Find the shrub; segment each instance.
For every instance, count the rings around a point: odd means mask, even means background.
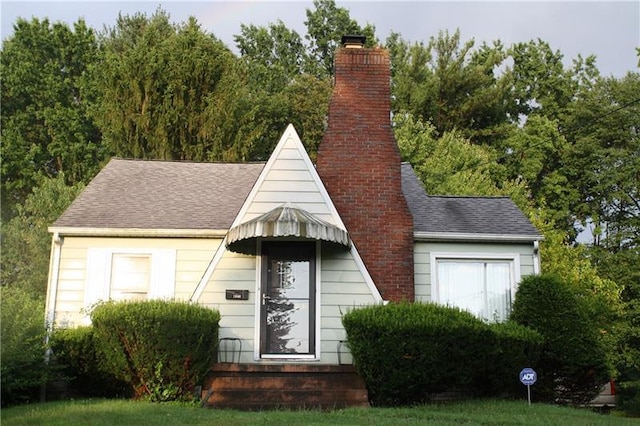
[[[490,350],[495,344],[495,338],[489,326],[465,311],[433,304],[409,303],[370,306],[352,310],[345,314],[342,320],[348,336],[349,346],[359,372],[366,382],[372,403],[376,405],[400,405],[418,403],[429,399],[432,394],[454,390],[468,390],[477,380],[477,375],[485,372],[489,361]]]
[[[137,302],[108,302],[97,306],[91,314],[98,349],[104,357],[106,368],[116,377],[130,384],[137,398],[148,398],[153,401],[185,400],[192,399],[194,389],[208,370],[216,347],[220,314],[216,311],[197,305],[180,302],[154,300]]]
[[[69,386],[68,392],[71,397],[119,397],[128,396],[130,392],[129,386],[104,369],[105,362],[103,358],[96,350],[93,326],[70,329],[58,329],[51,336],[50,343],[55,363],[60,367],[60,371]]]
[[[547,275],[525,277],[520,284],[513,306],[511,319],[540,333],[544,339],[539,362],[536,368],[538,376],[534,395],[543,400],[579,405],[590,401],[599,391],[602,385],[608,381],[610,372],[604,347],[598,335],[598,329],[589,319],[584,305],[567,284],[557,276]]]
[[[483,389],[483,393],[488,396],[500,396],[513,397],[526,395],[526,388],[519,380],[519,372],[525,367],[530,367],[536,365],[539,359],[543,343],[543,336],[536,331],[511,321],[503,323],[495,323],[490,326],[496,338],[496,344],[493,349],[487,373],[481,379],[481,383],[477,386]]]
[[[1,305],[0,314],[1,328],[0,341],[1,365],[0,369],[1,377],[1,406],[36,400],[39,395],[40,386],[45,385],[47,378],[47,370],[44,362],[45,346],[44,304],[42,300],[34,298],[20,288],[0,286]]]
[[[616,378],[617,386],[617,408],[624,411],[628,415],[636,417],[640,417],[640,301],[630,301],[625,311],[625,316],[619,327],[619,340],[618,344],[619,358],[617,361],[618,377]]]
[[[618,384],[616,388],[617,390],[617,408],[626,413],[626,415],[634,417],[640,417],[640,377],[636,380],[632,380],[627,376],[624,381]]]

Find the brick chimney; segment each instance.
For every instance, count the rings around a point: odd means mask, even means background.
[[[328,127],[317,152],[317,169],[350,234],[352,239],[383,298],[390,301],[414,300],[413,229],[413,221],[401,188],[401,160],[390,122],[390,62],[388,50],[377,48],[364,48],[364,37],[359,41],[350,36],[342,38],[345,47],[337,50],[335,57],[335,82],[329,109]]]

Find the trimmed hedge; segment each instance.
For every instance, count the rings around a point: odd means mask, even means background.
[[[220,316],[219,312],[198,305],[180,302],[153,300],[134,302],[109,302],[98,305],[92,312],[91,317],[95,332],[97,348],[104,358],[106,368],[117,378],[130,384],[136,398],[146,398],[152,401],[191,400],[196,385],[200,383],[209,368],[216,349]]]
[[[588,316],[584,303],[560,277],[552,275],[526,276],[520,284],[513,305],[511,319],[523,325],[538,331],[544,338],[544,343],[536,370],[538,374],[534,396],[540,400],[564,404],[581,405],[592,400],[612,375],[603,342],[599,337],[597,327]]]
[[[470,313],[459,309],[435,304],[411,303],[400,303],[365,307],[348,311],[342,319],[348,338],[349,346],[358,370],[368,387],[370,399],[373,405],[386,406],[409,405],[428,401],[438,394],[448,392],[460,392],[477,395],[516,395],[520,392],[518,374],[523,367],[530,366],[535,362],[542,340],[539,334],[516,324],[490,325],[483,322]]]
[[[483,372],[488,363],[487,342],[495,340],[490,328],[471,314],[454,308],[447,308],[433,304],[401,303],[366,307],[352,310],[343,316],[343,323],[348,336],[349,347],[358,369],[367,384],[370,399],[374,405],[388,406],[418,403],[429,399],[429,395],[452,390],[460,390],[474,384],[478,370]]]
[[[481,379],[480,387],[484,386],[484,393],[488,396],[523,397],[527,395],[527,388],[519,380],[519,373],[525,367],[532,367],[536,365],[539,358],[544,340],[541,334],[529,328],[511,321],[503,323],[494,323],[490,326],[497,340],[491,356],[492,361],[485,377]]]
[[[82,327],[66,329],[58,329],[51,335],[50,344],[53,355],[52,359],[59,368],[64,380],[68,383],[68,392],[70,397],[127,397],[131,395],[130,385],[118,379],[104,369],[105,362],[102,356],[96,350],[93,326]]]

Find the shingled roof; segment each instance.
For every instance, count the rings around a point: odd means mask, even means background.
[[[265,163],[205,163],[112,159],[54,224],[51,228],[119,229],[221,231],[228,230],[263,168]],[[409,163],[402,163],[402,189],[414,219],[414,230],[417,235],[445,238],[449,236],[502,236],[533,240],[542,238],[539,233],[508,197],[474,197],[428,196]]]
[[[265,163],[205,163],[112,159],[53,225],[53,227],[131,229],[149,229],[228,230],[263,168]]]
[[[511,240],[534,241],[542,238],[539,232],[530,222],[509,197],[432,196],[428,196],[421,183],[416,176],[410,164],[402,163],[402,181],[403,191],[414,219],[414,232],[423,236],[440,239],[462,239],[467,236],[474,236],[488,240]]]

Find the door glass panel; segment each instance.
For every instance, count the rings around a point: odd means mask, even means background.
[[[263,315],[262,352],[266,354],[308,354],[313,352],[314,333],[313,308],[313,279],[314,275],[313,246],[309,244],[293,243],[272,243],[265,246],[266,273],[262,276],[267,279],[263,284],[262,305]]]

